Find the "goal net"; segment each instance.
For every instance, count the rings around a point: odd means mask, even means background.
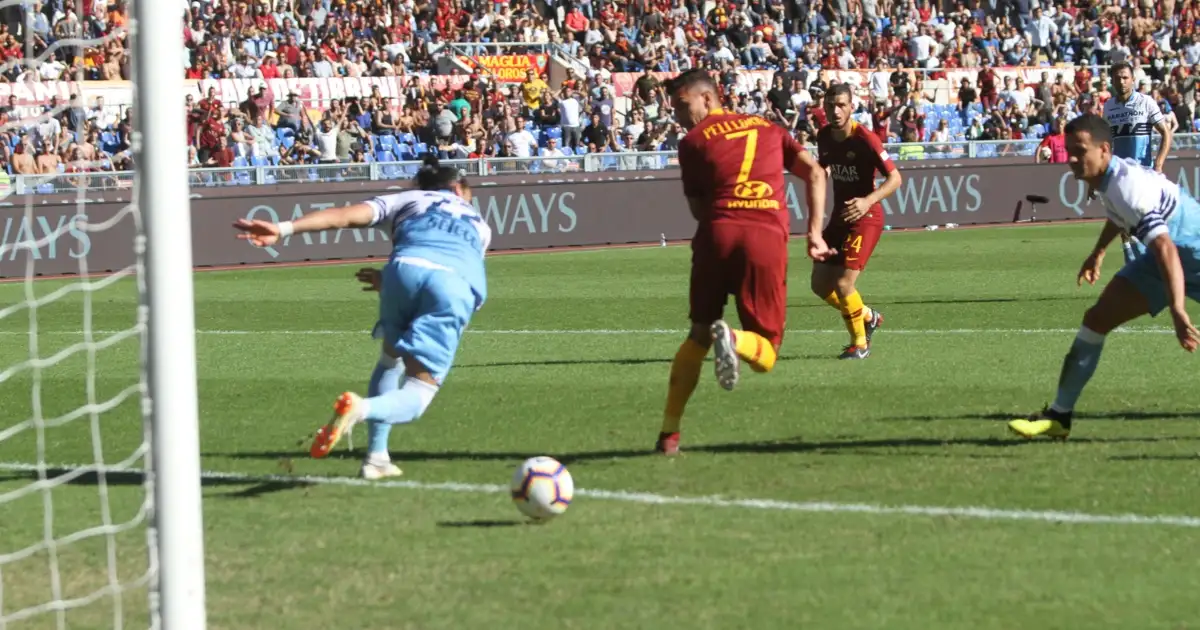
[[[205,624],[189,219],[181,57],[162,52],[182,50],[181,1],[169,0],[45,2],[0,0],[0,70],[8,79],[0,85],[0,351],[0,630],[35,628],[203,628]]]

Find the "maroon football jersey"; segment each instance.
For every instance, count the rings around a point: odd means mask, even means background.
[[[829,169],[834,191],[834,208],[840,208],[849,200],[868,196],[876,190],[875,180],[876,172],[885,176],[897,169],[876,135],[859,123],[852,123],[853,128],[850,135],[843,141],[833,140],[831,125],[820,129],[817,135],[818,161],[821,166]],[[877,204],[861,221],[883,221],[883,209]],[[833,220],[840,216],[840,212],[833,212]]]
[[[746,223],[759,223],[780,228],[786,235],[790,228],[786,197],[785,170],[790,170],[804,149],[785,129],[757,116],[719,112],[710,115],[688,133],[681,142],[678,153],[685,196],[707,200],[711,212],[706,221],[732,221]]]

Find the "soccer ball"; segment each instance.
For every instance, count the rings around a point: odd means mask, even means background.
[[[513,502],[522,513],[535,520],[545,521],[565,512],[573,498],[574,486],[572,477],[564,465],[551,457],[541,456],[525,460],[515,471],[511,483],[511,494]]]
[[[1044,160],[1050,160],[1052,156],[1052,152],[1050,147],[1044,146],[1039,149],[1040,157]]]

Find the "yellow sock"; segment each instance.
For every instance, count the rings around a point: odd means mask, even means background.
[[[707,349],[689,338],[681,345],[674,358],[670,372],[668,393],[661,431],[665,433],[679,432],[685,407],[697,385]]]
[[[865,322],[864,317],[864,306],[860,294],[856,291],[842,298],[842,312],[846,327],[852,339],[852,344],[861,347],[866,346]]]
[[[837,310],[841,311],[841,302],[835,290],[823,298],[825,302]],[[870,320],[872,316],[873,312],[870,307],[864,304],[863,307],[863,315],[864,321]]]
[[[735,342],[735,351],[742,360],[746,361],[755,372],[770,372],[777,359],[776,351],[770,342],[756,333],[740,330],[734,330]]]

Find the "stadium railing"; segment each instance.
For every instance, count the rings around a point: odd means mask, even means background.
[[[195,188],[333,182],[401,180],[411,178],[420,166],[420,161],[345,163],[305,165],[267,165],[227,168],[193,169],[189,175],[191,185]],[[444,164],[453,165],[474,176],[490,176],[512,174],[532,174],[547,175],[586,172],[667,170],[679,167],[675,151],[621,151],[557,156],[509,157],[443,160]],[[964,142],[889,144],[884,145],[895,160],[964,159],[1006,157],[1032,157],[1041,140],[1017,140],[1013,141],[970,141]],[[19,194],[77,194],[81,191],[110,191],[132,189],[133,172],[90,172],[32,176],[18,175],[12,178],[12,192]],[[1174,137],[1174,148],[1180,150],[1200,149],[1200,134],[1179,134]]]

